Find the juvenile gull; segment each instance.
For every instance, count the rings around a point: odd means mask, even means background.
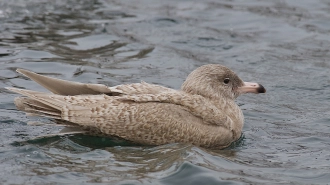
[[[63,121],[72,126],[79,126],[85,130],[99,133],[108,136],[115,136],[141,144],[152,145],[158,145],[177,142],[188,143],[203,147],[216,148],[225,148],[238,139],[241,135],[244,119],[242,112],[234,101],[238,96],[245,93],[266,93],[265,87],[257,83],[244,82],[232,71],[224,66],[216,64],[208,64],[198,68],[188,75],[180,90],[176,90],[143,82],[109,87],[99,84],[86,84],[62,80],[41,75],[22,69],[16,70],[46,88],[53,93],[46,93],[14,88],[6,88],[27,97],[15,97],[15,103],[18,109],[24,111],[29,115],[34,115],[48,117]]]

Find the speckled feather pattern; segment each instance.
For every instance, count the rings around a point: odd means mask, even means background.
[[[102,133],[102,135],[117,136],[138,143],[152,145],[158,145],[175,142],[190,143],[198,146],[216,148],[224,148],[240,137],[243,125],[243,114],[234,101],[239,94],[235,92],[236,86],[241,86],[243,82],[229,69],[220,65],[206,65],[197,69],[189,75],[183,85],[181,90],[176,90],[157,85],[149,84],[145,82],[109,87],[99,84],[85,84],[65,81],[40,75],[24,70],[18,71],[44,86],[55,94],[45,93],[14,88],[7,89],[26,96],[16,98],[15,103],[18,109],[26,112],[70,122],[85,128],[92,128]],[[228,76],[233,79],[233,84],[225,87],[221,79]],[[75,87],[74,91],[61,89],[61,83],[65,86]],[[79,94],[79,92],[88,92],[88,94]]]

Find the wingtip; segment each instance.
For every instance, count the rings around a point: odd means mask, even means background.
[[[16,68],[16,72],[17,72],[26,76],[27,76],[27,74],[31,73],[29,74],[33,73],[34,75],[35,73],[27,70],[18,68],[17,70]]]
[[[21,73],[22,73],[22,72],[24,69],[17,68],[16,71],[16,72]]]

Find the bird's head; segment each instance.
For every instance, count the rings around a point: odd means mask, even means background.
[[[265,93],[266,89],[261,85],[257,83],[249,82],[243,82],[233,71],[226,67],[218,64],[207,64],[209,65],[204,65],[196,69],[190,73],[185,81],[182,85],[181,89],[185,92],[192,94],[197,94],[209,98],[213,99],[222,98],[236,99],[240,95],[246,93]]]

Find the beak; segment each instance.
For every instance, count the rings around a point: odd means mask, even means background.
[[[238,88],[239,93],[243,94],[246,93],[254,93],[256,94],[261,93],[265,93],[266,91],[266,90],[261,84],[250,82],[244,82],[244,85]]]

